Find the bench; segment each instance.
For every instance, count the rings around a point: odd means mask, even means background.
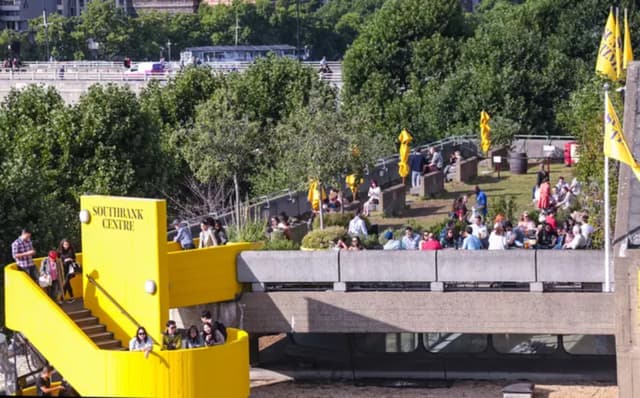
[[[421,176],[421,185],[417,187],[411,189],[411,195],[417,195],[421,197],[432,197],[439,193],[444,192],[444,179],[445,179],[443,171],[438,170],[430,172]]]
[[[406,202],[406,188],[404,184],[399,184],[382,190],[382,192],[379,204],[376,206],[376,210],[380,211],[386,216],[393,216],[401,214],[405,210]]]
[[[455,164],[455,172],[453,178],[454,181],[458,182],[462,182],[466,183],[478,176],[478,158],[474,156],[474,157],[460,161]]]

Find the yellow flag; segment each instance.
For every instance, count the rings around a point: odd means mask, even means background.
[[[622,73],[623,49],[622,48],[622,38],[620,33],[619,12],[617,7],[616,9],[615,28],[614,32],[615,42],[616,68],[616,75],[618,79],[621,77]]]
[[[313,211],[319,211],[320,207],[321,201],[324,201],[327,197],[324,187],[322,188],[321,196],[318,189],[318,184],[319,184],[318,180],[312,179],[314,180],[310,180],[310,184],[308,194],[308,200],[311,204]],[[322,197],[322,199],[319,198]]]
[[[358,187],[365,181],[361,178],[357,178],[359,177],[355,174],[351,174],[346,176],[345,181],[347,185],[351,191],[354,199],[355,201],[356,195],[356,194]]]
[[[604,134],[604,146],[603,144],[604,155],[610,158],[617,160],[630,166],[640,181],[640,165],[635,160],[632,153],[627,144],[622,131],[622,127],[607,93],[605,93],[605,104],[606,108],[604,118],[605,131]]]
[[[489,124],[490,117],[488,113],[483,110],[481,113],[480,118],[481,148],[484,153],[487,153],[491,145],[490,133],[491,131]]]
[[[613,81],[617,80],[618,74],[618,65],[616,59],[616,40],[615,36],[616,24],[615,19],[613,14],[613,10],[611,10],[603,33],[600,46],[598,51],[596,67],[596,71],[606,76]]]
[[[628,64],[634,60],[631,42],[630,33],[629,23],[628,22],[627,10],[625,7],[625,16],[624,37],[624,41],[623,64],[623,69],[627,69]]]
[[[400,159],[399,164],[399,175],[404,178],[409,174],[409,167],[408,163],[409,155],[409,145],[413,138],[409,132],[404,128],[398,137],[400,143],[399,154]]]

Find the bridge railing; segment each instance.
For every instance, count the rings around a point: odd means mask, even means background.
[[[61,70],[62,64],[36,64],[14,69],[10,68],[0,68],[0,80],[14,80],[38,82],[47,81],[94,81],[98,82],[107,81],[147,81],[152,79],[167,80],[179,73],[180,68],[172,68],[162,73],[132,72],[117,66],[91,67],[64,66],[64,71]],[[250,63],[244,63],[238,67],[234,64],[224,64],[210,65],[213,73],[220,73],[243,72],[249,67]],[[319,78],[331,84],[342,85],[342,75],[340,69],[331,73],[318,73]]]
[[[430,251],[314,251],[244,251],[237,256],[237,277],[239,282],[251,284],[252,291],[283,290],[320,290],[331,288],[336,291],[359,290],[424,290],[438,292],[453,290],[518,290],[536,292],[567,291],[601,291],[604,280],[604,252],[592,250],[564,251],[558,250],[528,250],[521,249],[502,251],[470,251],[452,250]]]

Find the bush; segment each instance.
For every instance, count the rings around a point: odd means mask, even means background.
[[[514,222],[516,219],[517,215],[515,215],[516,207],[515,197],[510,195],[511,196],[500,196],[496,197],[494,201],[490,204],[488,213],[485,223],[489,223],[487,220],[494,220],[497,214],[501,214],[506,218],[504,219]],[[537,218],[535,220],[537,223]]]
[[[343,213],[337,212],[332,212],[326,213],[323,213],[324,228],[335,226],[339,226],[344,228],[348,228],[349,222],[354,216],[354,212],[347,212]],[[319,215],[316,215],[313,221],[313,229],[320,229],[320,219]],[[368,231],[372,225],[371,224],[367,217],[361,215],[360,218],[364,220]]]
[[[266,242],[262,250],[299,250],[299,246],[296,242],[285,239],[276,239],[274,240],[270,240]]]
[[[442,230],[446,228],[448,223],[452,218],[447,217],[439,223],[428,228],[427,231],[434,234],[438,240],[440,238],[440,234]],[[458,234],[460,234],[467,228],[467,224],[463,221],[456,220],[454,227]]]
[[[230,241],[235,242],[254,242],[265,241],[266,237],[264,232],[265,228],[265,221],[253,221],[247,223],[243,225],[241,229],[238,229],[236,225],[231,225],[226,228],[228,236]]]
[[[361,241],[363,245],[366,249],[380,249],[383,247],[382,246],[379,242],[378,235],[374,234],[370,234],[365,238],[361,240]]]
[[[328,249],[332,247],[337,240],[346,238],[346,229],[339,226],[332,226],[322,230],[316,229],[310,232],[303,238],[301,247],[305,248],[312,249]]]

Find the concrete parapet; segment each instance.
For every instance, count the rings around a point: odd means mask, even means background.
[[[364,251],[356,252],[343,250],[340,254],[340,280],[344,282],[427,282],[436,281],[436,251]]]
[[[472,281],[479,282],[532,282],[536,280],[535,269],[535,251],[531,250],[477,251],[464,251],[460,250],[454,251],[445,250],[437,252],[437,280],[444,282]]]
[[[536,252],[537,274],[537,281],[542,282],[588,282],[599,283],[603,282],[605,278],[604,271],[604,252],[595,250],[572,250],[568,251],[558,250],[539,250]],[[611,267],[611,281],[613,281],[613,267]]]
[[[339,281],[338,262],[338,251],[316,251],[312,252],[296,251],[244,251],[237,255],[237,277],[239,282],[257,283],[286,282],[334,282]]]

